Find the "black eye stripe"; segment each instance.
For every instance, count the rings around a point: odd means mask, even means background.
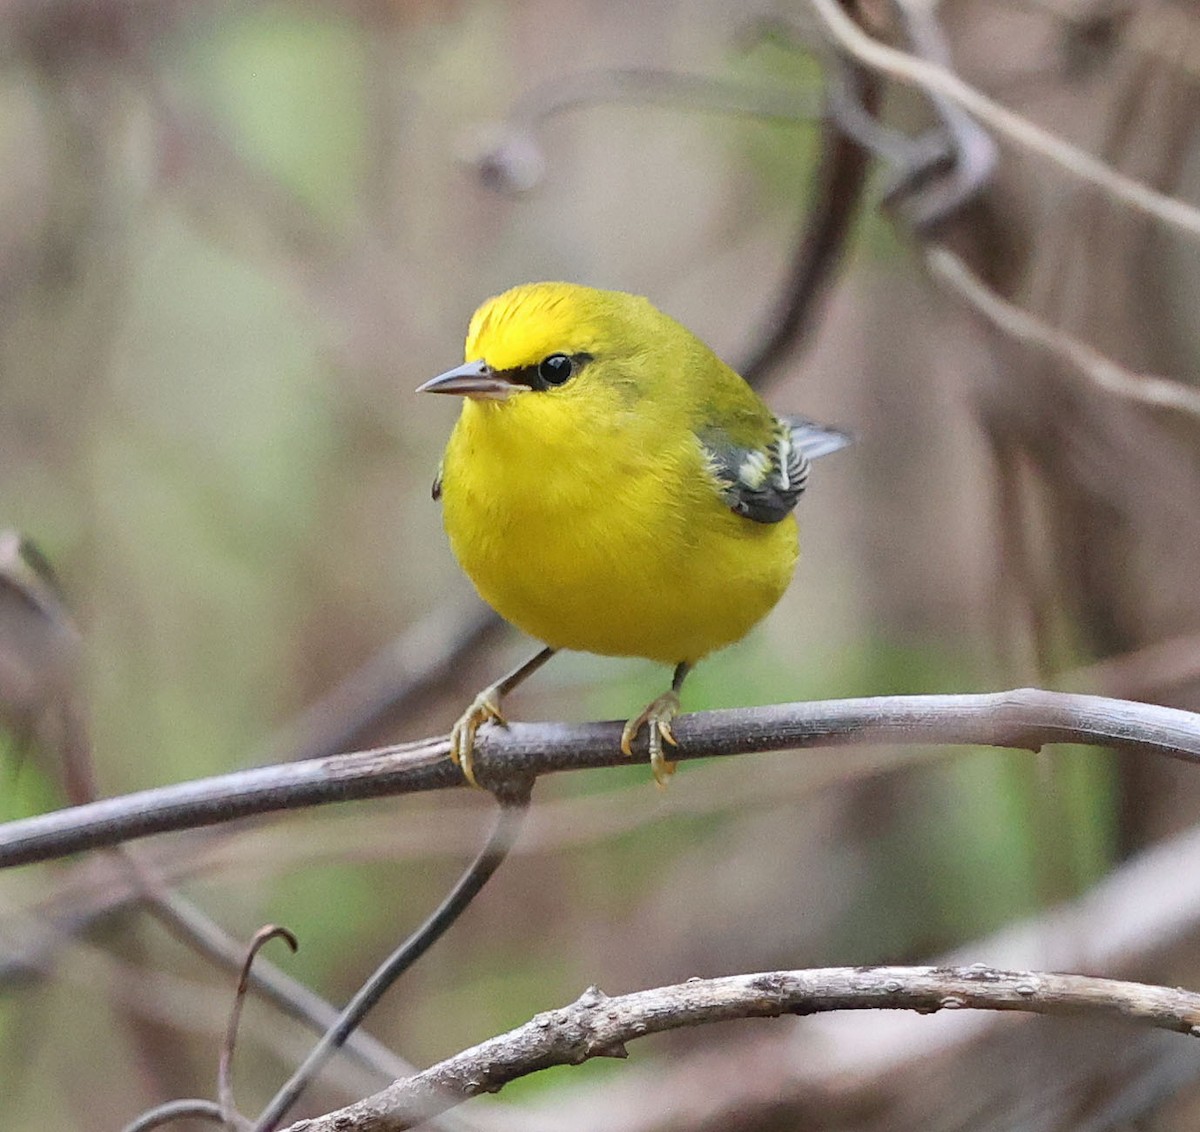
[[[547,356],[538,363],[497,372],[497,375],[515,383],[524,385],[536,391],[545,391],[563,385],[594,358],[584,351],[569,355],[558,352]],[[548,380],[542,370],[551,359],[562,358],[570,364],[565,376],[560,380]],[[552,370],[562,364],[556,363]],[[557,376],[551,371],[551,377]]]

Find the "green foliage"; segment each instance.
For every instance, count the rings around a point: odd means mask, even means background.
[[[39,765],[42,759],[54,757],[53,755],[38,756],[8,731],[0,729],[0,821],[8,821],[54,809],[63,804],[62,793],[54,778]]]

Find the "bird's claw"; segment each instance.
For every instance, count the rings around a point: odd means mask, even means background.
[[[468,708],[453,725],[450,732],[450,756],[455,765],[459,766],[465,778],[472,786],[479,787],[474,771],[473,761],[475,736],[479,728],[488,721],[494,721],[505,727],[507,722],[500,709],[500,695],[497,686],[493,685],[480,692]]]
[[[671,690],[657,697],[640,713],[626,723],[623,729],[620,746],[626,756],[632,757],[632,744],[643,725],[648,725],[648,742],[651,767],[656,783],[663,787],[676,768],[676,763],[667,759],[664,754],[663,743],[679,746],[671,728],[672,721],[679,714],[681,705],[677,691]]]

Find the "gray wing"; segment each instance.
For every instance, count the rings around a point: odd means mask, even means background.
[[[843,447],[851,442],[851,437],[843,431],[821,425],[803,418],[778,419],[771,440],[764,448],[751,448],[734,443],[722,429],[707,429],[699,435],[723,499],[734,512],[756,522],[773,523],[781,521],[792,511],[807,485],[811,460]]]

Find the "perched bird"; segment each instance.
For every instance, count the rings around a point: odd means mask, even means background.
[[[743,637],[778,601],[792,577],[798,554],[794,506],[807,485],[810,460],[847,445],[848,434],[801,418],[777,418],[745,381],[693,334],[638,295],[549,281],[519,286],[485,302],[471,318],[465,345],[466,363],[426,382],[417,391],[460,395],[465,399],[433,487],[453,552],[481,595],[501,616],[547,646],[532,659],[479,694],[451,731],[451,754],[469,781],[475,782],[472,757],[476,730],[489,719],[503,723],[501,699],[561,648],[675,664],[671,688],[626,723],[620,745],[627,756],[640,729],[647,725],[652,772],[660,785],[674,769],[662,745],[675,743],[670,723],[680,710],[679,690],[689,669],[704,656]]]

